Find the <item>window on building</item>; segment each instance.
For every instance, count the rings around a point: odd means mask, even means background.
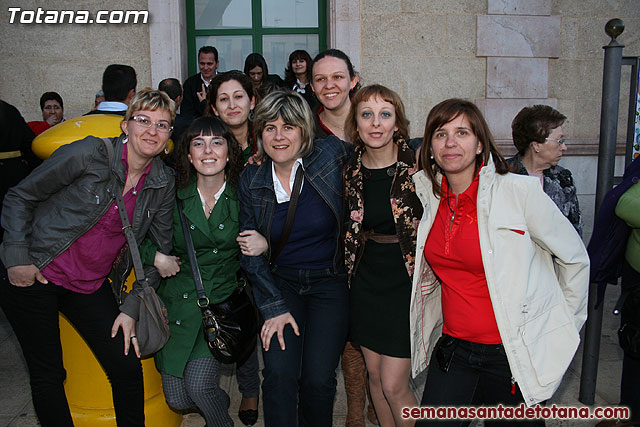
[[[307,50],[312,57],[326,47],[326,0],[187,0],[187,31],[190,75],[197,72],[197,53],[201,46],[210,45],[216,47],[219,53],[219,72],[235,69],[243,70],[244,60],[251,52],[261,53],[265,57],[271,74],[278,74],[283,77],[289,54],[294,50],[301,49]]]

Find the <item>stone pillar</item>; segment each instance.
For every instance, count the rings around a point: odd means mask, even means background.
[[[360,15],[360,2],[351,0],[329,0],[328,23],[328,47],[342,50],[349,56],[355,69],[359,72],[360,68],[361,45],[360,42],[361,38]]]
[[[149,37],[152,87],[156,88],[161,80],[172,77],[176,78],[182,82],[187,78],[187,52],[186,29],[186,15],[185,2],[174,0],[169,1],[153,0],[148,0],[148,9],[150,14]]]
[[[487,58],[486,90],[486,99],[477,100],[478,105],[483,111],[498,143],[507,155],[513,154],[515,150],[512,145],[510,123],[520,109],[525,106],[535,104],[546,104],[557,108],[557,99],[549,98],[549,58],[556,58],[560,55],[561,17],[551,15],[551,0],[488,0],[488,14],[477,16],[477,56]]]

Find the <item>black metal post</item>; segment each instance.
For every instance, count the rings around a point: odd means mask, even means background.
[[[619,109],[620,82],[623,45],[619,44],[615,39],[624,31],[624,23],[619,19],[612,19],[605,25],[605,31],[611,38],[609,45],[605,46],[602,97],[600,133],[595,210],[596,216],[606,192],[612,188],[615,165],[618,113]],[[591,283],[589,289],[588,317],[586,324],[579,399],[584,404],[592,405],[595,400],[595,395],[603,311],[603,304],[596,308],[595,303],[597,299],[597,287],[596,283]]]

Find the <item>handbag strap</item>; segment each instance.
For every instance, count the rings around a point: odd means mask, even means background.
[[[127,213],[125,204],[122,197],[122,190],[117,186],[115,193],[118,210],[121,220],[123,226],[122,229],[125,235],[129,248],[132,257],[136,279],[143,287],[148,286],[141,259],[136,240]],[[109,168],[111,172],[114,154],[113,146],[111,140],[107,138],[102,138],[107,150],[109,159]]]
[[[292,228],[301,187],[302,183],[303,173],[302,165],[299,165],[296,172],[293,188],[291,192],[290,201],[285,222],[280,240],[279,241],[271,253],[270,263],[273,263],[284,247],[288,239]]]
[[[204,288],[199,267],[191,234],[188,227],[186,218],[183,211],[184,203],[182,199],[177,198],[177,202],[180,220],[185,240],[194,282],[198,300],[197,301],[199,307],[204,310],[208,306],[209,301]]]

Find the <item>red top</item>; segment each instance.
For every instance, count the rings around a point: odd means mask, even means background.
[[[37,136],[47,130],[51,127],[47,121],[31,121],[27,123],[36,136]]]
[[[44,277],[51,282],[78,293],[87,294],[93,293],[102,285],[112,268],[113,262],[127,240],[122,230],[122,223],[115,201],[107,211],[93,227],[73,242],[71,246],[40,271]],[[131,223],[137,197],[131,188],[123,197],[129,219]],[[139,180],[135,188],[136,192],[141,191],[146,177],[150,170],[151,162]],[[126,144],[122,156],[122,160],[128,172],[127,151]]]
[[[456,196],[449,191],[446,178],[442,179],[442,197],[435,220],[428,236],[424,251],[424,256],[442,283],[443,333],[468,341],[485,344],[500,344],[501,340],[488,290],[481,254],[477,217],[476,203],[479,179],[478,174],[466,191],[459,195],[456,207]],[[450,218],[455,213],[452,224]]]
[[[320,117],[320,114],[324,111],[324,107],[322,106],[320,106],[317,111],[317,118],[318,122],[323,129],[330,135],[334,135],[334,134],[322,121]]]

